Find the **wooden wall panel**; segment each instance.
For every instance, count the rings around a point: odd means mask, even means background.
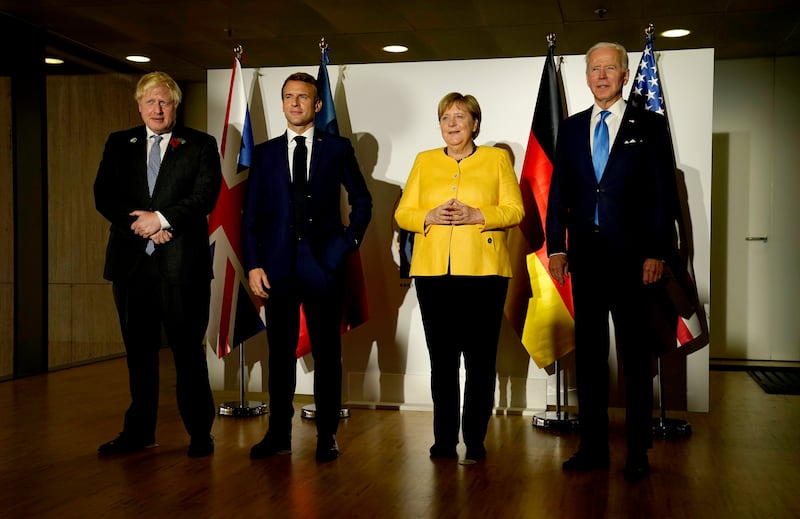
[[[133,99],[136,77],[104,75],[100,76],[53,76],[48,78],[48,180],[49,228],[49,282],[54,283],[101,283],[108,224],[95,210],[92,188],[105,141],[110,132],[142,123]]]
[[[111,294],[110,284],[77,284],[71,285],[50,283],[49,288],[49,328],[48,332],[49,352],[48,365],[51,370],[105,359],[122,355],[124,352],[117,315]],[[62,304],[67,300],[71,304]]]
[[[109,283],[102,279],[105,246],[108,236],[108,222],[95,211],[92,188],[106,138],[110,132],[142,124],[132,96],[138,76],[116,75],[89,76],[51,76],[47,81],[48,127],[49,284],[50,302],[49,335],[50,339],[49,364],[51,368],[68,366],[121,354],[123,349]]]
[[[71,364],[73,356],[72,351],[72,340],[71,313],[73,307],[69,285],[48,283],[48,368],[52,368]]]
[[[13,232],[13,173],[11,127],[11,83],[9,78],[0,76],[0,379],[11,377],[13,370],[13,255],[14,251]]]

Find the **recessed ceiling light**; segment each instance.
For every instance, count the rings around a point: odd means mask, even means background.
[[[126,60],[133,62],[140,63],[147,63],[151,61],[152,60],[148,57],[143,55],[128,55],[130,56],[126,56]]]
[[[46,57],[45,59],[45,63],[49,65],[59,65],[64,63],[64,60],[59,58],[53,57]]]
[[[384,46],[382,50],[383,50],[390,53],[400,53],[407,52],[409,48],[403,45],[386,45],[388,46]]]
[[[670,29],[672,30],[667,30],[661,33],[661,36],[668,38],[678,38],[683,37],[688,35],[691,31],[684,29]]]

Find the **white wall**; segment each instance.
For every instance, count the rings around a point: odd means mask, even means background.
[[[349,403],[390,404],[409,408],[430,406],[429,366],[415,292],[402,284],[398,274],[396,249],[393,245],[393,208],[415,156],[420,150],[442,146],[436,114],[437,101],[448,91],[474,94],[482,105],[483,121],[478,144],[504,143],[511,148],[519,176],[529,133],[544,57],[464,61],[328,66],[341,133],[351,138],[374,199],[374,217],[361,250],[372,319],[344,336],[344,397]],[[686,176],[695,231],[695,267],[702,300],[708,302],[710,211],[713,50],[699,50],[661,52],[660,68],[679,164]],[[498,363],[499,379],[498,406],[524,410],[541,409],[555,401],[553,378],[535,367],[511,330],[504,328]],[[245,70],[248,85],[252,88],[251,105],[256,143],[278,135],[286,129],[280,103],[280,85],[290,73],[301,70],[316,76],[318,66]],[[583,56],[565,56],[562,66],[570,114],[591,106],[591,95],[585,83]],[[220,138],[231,70],[208,71],[208,132]],[[689,358],[688,409],[705,410],[708,404],[707,347]],[[261,392],[266,386],[262,370],[267,358],[264,335],[247,342],[248,390]],[[237,389],[238,356],[219,361],[209,353],[214,389]],[[298,393],[312,393],[310,358],[298,364]],[[630,62],[635,69],[641,53],[630,53]]]
[[[714,138],[714,218],[713,257],[716,322],[719,326],[712,328],[712,356],[733,359],[800,361],[800,322],[797,318],[797,310],[800,305],[800,278],[797,265],[800,254],[800,233],[796,227],[800,218],[800,127],[800,100],[797,95],[797,86],[800,79],[800,57],[793,57],[719,61],[715,73],[713,128]],[[746,240],[764,236],[768,241]]]

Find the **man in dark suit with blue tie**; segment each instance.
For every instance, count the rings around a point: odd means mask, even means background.
[[[564,470],[606,469],[609,465],[608,427],[609,343],[609,311],[613,320],[617,347],[625,380],[627,457],[624,472],[629,480],[640,480],[650,473],[647,451],[652,445],[652,360],[658,340],[648,313],[650,298],[663,274],[663,262],[673,258],[673,224],[677,205],[676,184],[666,117],[629,106],[622,98],[622,89],[629,77],[627,52],[620,44],[598,43],[586,53],[586,80],[594,98],[594,106],[565,120],[560,127],[547,211],[546,232],[550,274],[561,284],[565,275],[572,275],[575,325],[575,347],[579,413],[580,446],[576,453],[562,464]]]
[[[314,391],[317,432],[316,459],[324,463],[340,456],[336,436],[340,416],[342,375],[341,348],[341,323],[344,299],[345,258],[358,248],[371,217],[372,200],[348,139],[314,130],[314,115],[322,109],[315,78],[303,72],[288,76],[282,87],[282,108],[289,127],[285,133],[257,146],[254,151],[243,212],[243,260],[253,294],[265,300],[269,349],[269,428],[262,441],[252,447],[249,458],[258,459],[291,452],[291,435],[296,374],[296,355],[300,326],[300,305],[303,305],[314,361]],[[341,186],[346,190],[350,211],[347,225],[343,221],[341,206]]]
[[[176,116],[182,91],[170,76],[160,71],[142,76],[137,85],[135,96],[144,125],[111,134],[106,143],[94,186],[96,208],[111,224],[103,277],[111,281],[127,357],[131,403],[125,415],[123,429],[117,438],[98,447],[100,455],[128,454],[154,445],[159,388],[159,353],[162,343],[162,326],[173,354],[177,378],[177,399],[179,410],[190,439],[188,455],[194,457],[207,456],[215,450],[210,431],[216,414],[209,380],[203,341],[209,314],[211,269],[207,217],[215,205],[221,185],[221,166],[215,138],[199,131],[176,125]]]

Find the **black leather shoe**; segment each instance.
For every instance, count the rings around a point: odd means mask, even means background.
[[[340,453],[335,435],[326,435],[318,437],[316,451],[316,460],[319,462],[329,462],[338,458]]]
[[[120,433],[118,437],[99,446],[97,455],[104,456],[123,455],[128,454],[149,448],[156,447],[157,445],[154,440],[147,441],[133,440]]]
[[[254,460],[269,457],[276,455],[286,455],[291,454],[291,437],[287,437],[280,440],[267,433],[262,440],[251,448],[249,457]]]
[[[608,469],[610,464],[609,456],[607,452],[596,453],[585,449],[578,449],[570,458],[563,462],[562,467],[563,471],[584,471]]]
[[[214,453],[214,442],[213,437],[209,436],[191,439],[187,454],[190,458],[196,458],[208,456]]]
[[[457,450],[455,446],[444,446],[440,444],[435,444],[431,446],[429,451],[431,459],[454,459],[458,458]]]
[[[650,471],[650,467],[647,455],[645,454],[629,454],[624,469],[624,475],[627,480],[633,482],[642,480],[649,476]]]

